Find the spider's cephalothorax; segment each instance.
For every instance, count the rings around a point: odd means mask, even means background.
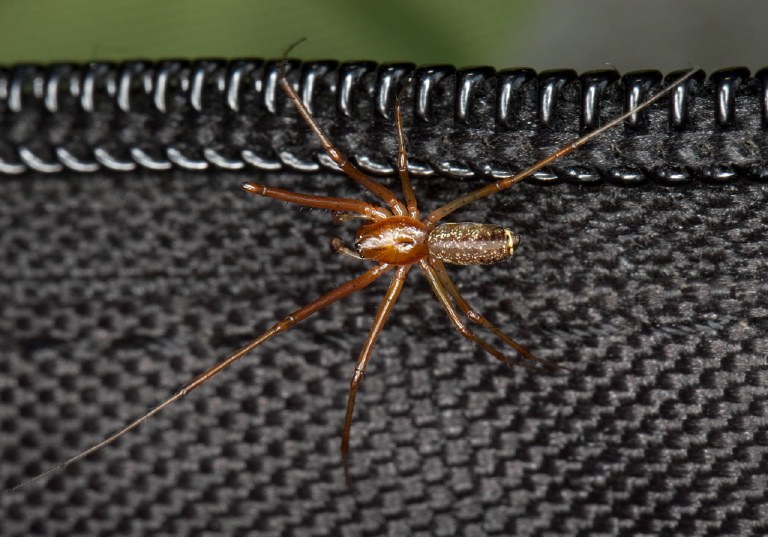
[[[348,484],[347,457],[351,424],[356,394],[376,341],[400,293],[409,270],[416,264],[424,273],[434,293],[458,332],[501,361],[523,365],[540,364],[553,368],[558,366],[535,356],[500,330],[468,304],[448,275],[443,262],[463,265],[495,263],[509,258],[520,240],[515,233],[499,226],[472,223],[438,224],[442,219],[465,205],[505,189],[553,162],[628,118],[692,76],[696,71],[691,71],[642,104],[593,132],[576,140],[515,175],[495,182],[447,203],[422,219],[408,173],[401,107],[402,91],[395,103],[395,125],[398,142],[398,167],[404,199],[404,203],[389,189],[355,167],[333,144],[311,114],[285,76],[286,58],[292,47],[287,50],[279,73],[279,84],[320,141],[329,157],[351,178],[386,204],[386,208],[358,200],[295,193],[253,183],[242,185],[247,192],[305,206],[332,210],[338,221],[359,218],[369,221],[357,231],[353,251],[338,238],[330,242],[335,250],[352,258],[376,262],[374,266],[356,278],[343,284],[292,313],[255,339],[186,384],[170,398],[108,438],[57,466],[21,484],[17,488],[47,475],[100,449],[136,427],[164,408],[187,394],[266,341],[327,306],[365,287],[389,271],[394,274],[357,361],[351,381],[341,445],[342,456]],[[487,329],[525,360],[518,360],[509,357],[468,328],[461,316]]]
[[[423,222],[409,216],[394,216],[360,227],[356,233],[354,243],[356,250],[363,258],[374,261],[394,265],[410,265],[428,256],[429,252],[428,240],[429,232]]]

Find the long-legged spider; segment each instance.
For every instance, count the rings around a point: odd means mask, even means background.
[[[345,477],[349,485],[348,458],[350,432],[356,395],[377,339],[402,289],[407,274],[415,264],[419,266],[457,331],[502,362],[528,366],[539,364],[552,368],[562,367],[539,358],[505,334],[468,304],[448,275],[444,263],[464,265],[497,263],[510,257],[520,240],[514,232],[496,225],[475,223],[440,223],[444,218],[465,205],[510,187],[569,153],[643,109],[695,74],[693,69],[643,103],[600,128],[566,145],[516,175],[496,181],[447,203],[422,218],[409,177],[402,116],[402,90],[395,101],[394,114],[398,146],[397,165],[405,203],[401,202],[392,191],[361,171],[336,148],[311,114],[285,76],[287,57],[297,43],[286,49],[279,71],[279,84],[317,137],[329,156],[348,176],[385,203],[385,208],[359,200],[296,193],[249,182],[242,186],[247,192],[300,205],[334,211],[334,221],[341,222],[357,218],[367,221],[356,231],[353,250],[337,237],[330,242],[336,252],[355,259],[376,262],[374,266],[359,276],[293,312],[262,334],[186,384],[171,397],[109,437],[66,461],[10,489],[15,490],[79,460],[106,446],[195,389],[266,341],[329,305],[367,286],[384,274],[394,271],[394,276],[381,303],[357,361],[351,381],[341,443],[341,451]],[[471,321],[488,329],[528,363],[507,357],[500,350],[479,337],[465,324],[459,312]]]

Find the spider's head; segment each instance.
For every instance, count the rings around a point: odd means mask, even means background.
[[[363,226],[357,231],[354,244],[359,254],[367,259],[394,265],[406,265],[414,263],[425,257],[429,254],[429,248],[427,244],[428,231],[423,223],[416,219],[406,216],[394,216]]]

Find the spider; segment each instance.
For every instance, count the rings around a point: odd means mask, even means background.
[[[539,358],[508,336],[468,304],[448,275],[444,264],[479,265],[501,262],[511,257],[520,239],[513,231],[496,225],[479,223],[440,223],[451,213],[473,202],[506,189],[585,144],[654,102],[696,73],[694,68],[643,103],[600,128],[566,145],[516,175],[501,179],[451,201],[422,217],[409,177],[402,114],[402,99],[405,88],[398,94],[394,108],[394,121],[398,144],[397,165],[404,201],[400,200],[391,190],[359,170],[331,141],[312,115],[285,76],[287,57],[300,40],[285,51],[279,70],[279,85],[318,138],[327,154],[345,174],[383,202],[386,206],[375,205],[359,200],[296,193],[250,182],[242,185],[246,192],[304,206],[331,210],[336,224],[358,218],[366,221],[356,232],[352,248],[338,238],[332,239],[331,246],[336,252],[357,260],[373,262],[373,267],[290,314],[253,340],[186,384],[168,399],[104,440],[54,467],[14,487],[12,491],[38,480],[103,448],[197,388],[263,343],[329,305],[362,289],[387,273],[394,272],[390,285],[379,307],[354,369],[350,385],[341,441],[341,456],[347,485],[351,488],[348,459],[350,433],[356,396],[375,344],[401,292],[407,275],[415,264],[420,268],[456,330],[500,361],[535,368],[566,368]],[[497,348],[476,335],[462,319],[462,315],[473,323],[483,326],[514,350],[524,361],[507,357]]]

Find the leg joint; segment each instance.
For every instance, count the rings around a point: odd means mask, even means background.
[[[348,162],[344,155],[334,147],[331,145],[326,146],[326,151],[329,156],[339,167],[339,168],[343,168]]]
[[[484,318],[484,317],[474,310],[470,308],[470,309],[465,312],[466,317],[475,323],[480,324],[482,324],[485,319]]]
[[[362,380],[364,372],[357,369],[355,369],[355,372],[350,382],[350,387],[352,390],[356,390],[359,386]]]
[[[277,333],[284,331],[291,327],[296,323],[295,319],[292,314],[280,321],[274,326],[273,330]]]
[[[460,334],[464,337],[468,339],[472,340],[476,339],[474,333],[470,330],[468,328],[464,323],[457,323],[456,328]]]

